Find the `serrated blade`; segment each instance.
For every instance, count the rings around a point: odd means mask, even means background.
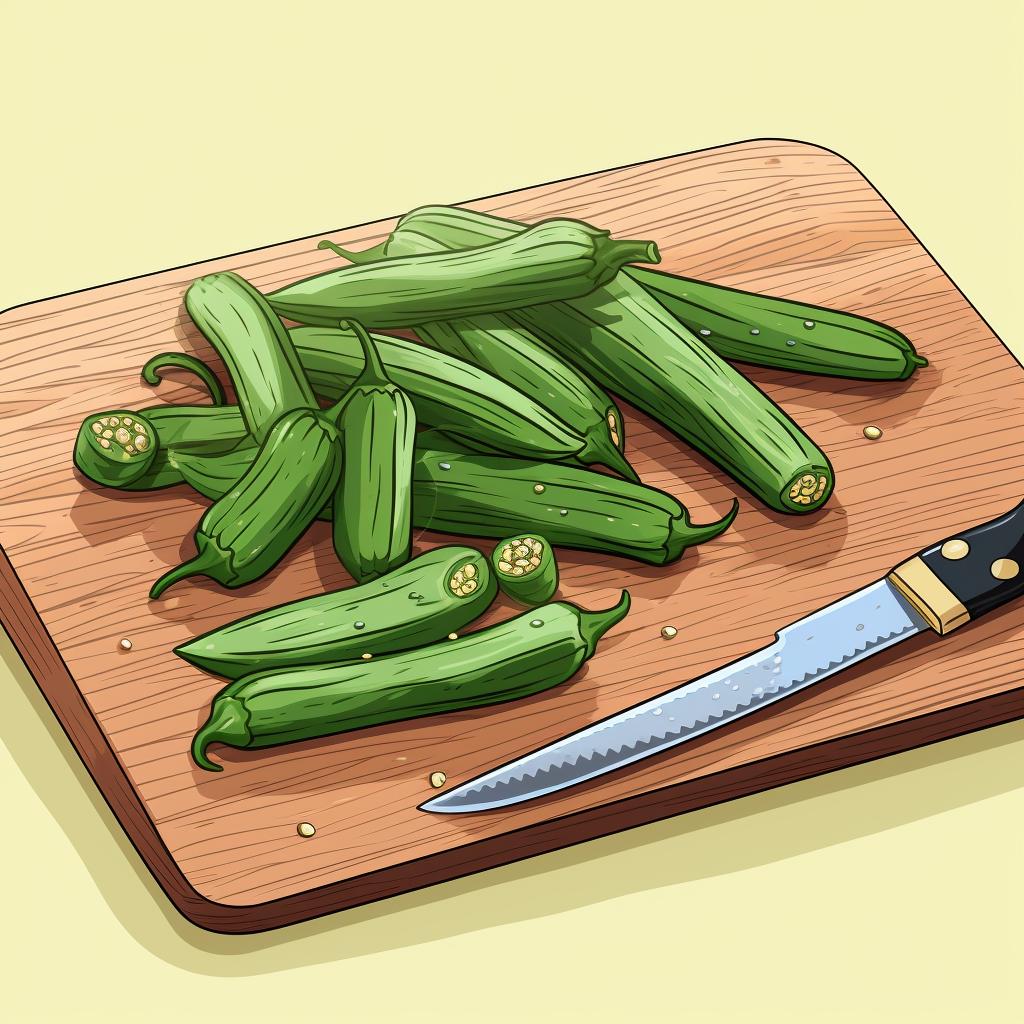
[[[581,730],[424,803],[420,809],[439,813],[465,813],[492,810],[540,797],[592,779],[668,749],[800,691],[903,640],[929,629],[926,623],[885,578],[834,603],[779,631],[773,645]]]

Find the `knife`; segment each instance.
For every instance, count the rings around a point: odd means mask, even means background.
[[[930,629],[942,636],[1024,594],[1024,502],[1004,515],[927,548],[897,566],[887,576],[781,629],[770,646],[578,731],[423,803],[419,809],[438,813],[463,813],[495,810],[564,790],[664,751],[810,687],[886,649]]]

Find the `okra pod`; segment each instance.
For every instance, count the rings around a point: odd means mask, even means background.
[[[415,527],[468,536],[503,538],[516,533],[531,536],[537,531],[553,545],[608,553],[656,565],[666,564],[678,559],[686,548],[710,540],[726,530],[736,516],[737,503],[716,523],[693,525],[686,509],[673,496],[652,487],[558,463],[545,463],[474,453],[418,449],[413,468],[412,522]],[[213,457],[181,453],[176,457],[185,481],[211,499],[228,492],[254,459],[252,448],[241,447]]]
[[[523,605],[534,606],[549,601],[557,589],[559,577],[557,563],[550,545],[543,536],[536,533],[508,538],[498,543],[492,554],[491,560],[498,585],[507,596]]]
[[[473,446],[536,459],[589,458],[585,439],[543,406],[478,367],[406,339],[372,335],[387,377],[407,394],[415,410],[417,421],[457,436]],[[304,327],[289,332],[311,385],[319,396],[334,402],[346,394],[362,370],[363,360],[360,342],[355,334],[346,330]]]
[[[275,291],[266,298],[282,317],[309,325],[332,326],[342,319],[354,319],[371,328],[395,328],[413,326],[436,320],[448,320],[585,294],[611,279],[624,264],[634,262],[656,263],[659,257],[653,242],[611,239],[609,233],[572,220],[549,220],[473,252],[441,253],[405,256],[381,262],[330,271]]]
[[[502,703],[545,691],[570,679],[595,651],[598,640],[629,612],[629,595],[625,590],[615,607],[591,613],[568,603],[556,602],[449,642],[353,663],[265,671],[238,678],[215,697],[209,718],[192,739],[192,758],[199,767],[214,772],[224,768],[207,756],[208,747],[215,742],[242,749],[264,748],[403,720]]]
[[[74,463],[87,478],[101,484],[123,488],[146,476],[151,469],[157,454],[159,439],[152,425],[143,417],[131,411],[112,410],[87,416],[79,428],[74,449]]]
[[[478,367],[531,398],[569,426],[584,439],[585,446],[577,457],[583,464],[601,464],[630,479],[637,480],[636,474],[624,456],[625,430],[621,412],[610,395],[579,370],[546,347],[535,336],[504,313],[491,313],[453,321],[437,321],[417,326],[416,334],[428,346]],[[406,237],[407,245],[394,255],[444,251],[444,247],[421,236]],[[351,253],[332,243],[325,244],[355,262],[366,262],[366,253]]]
[[[225,272],[200,277],[191,284],[185,294],[186,308],[196,325],[222,358],[228,370],[248,432],[258,443],[263,441],[283,413],[298,408],[317,408],[317,403],[281,321],[261,293],[237,274]]]
[[[586,296],[512,311],[513,318],[537,334],[545,344],[664,425],[719,466],[764,503],[777,510],[790,513],[810,512],[824,505],[833,490],[834,474],[827,457],[774,402],[699,340],[640,285],[623,273]],[[457,250],[474,237],[476,241],[524,231],[521,224],[468,211],[427,208],[410,213],[400,221],[387,245],[402,251],[404,231],[424,234]]]
[[[488,559],[471,547],[451,545],[434,549],[369,583],[280,605],[211,631],[176,648],[176,654],[198,667],[233,679],[255,672],[361,659],[367,653],[373,657],[428,646],[463,628],[483,614],[495,598],[498,589]]]
[[[341,434],[342,466],[333,503],[333,542],[338,558],[359,584],[385,574],[408,560],[411,546],[411,482],[416,423],[415,411],[407,395],[388,378],[372,339],[358,322],[349,322],[363,350],[364,368],[338,406],[335,419]]]
[[[205,575],[228,587],[237,587],[254,581],[273,568],[314,519],[332,495],[340,472],[340,441],[337,430],[324,413],[301,408],[282,416],[259,448],[246,451],[252,463],[203,515],[195,532],[196,557],[164,574],[151,588],[150,598],[158,599],[169,586],[193,575]]]

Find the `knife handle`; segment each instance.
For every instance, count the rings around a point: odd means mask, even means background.
[[[888,578],[915,607],[933,629],[944,635],[1024,594],[1024,501],[1002,516],[957,534],[925,549],[893,570]]]

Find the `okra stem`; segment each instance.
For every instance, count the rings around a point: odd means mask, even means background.
[[[610,263],[621,265],[636,263],[651,263],[656,264],[660,262],[660,253],[657,245],[654,241],[644,240],[635,240],[613,239],[605,243],[604,251]]]
[[[209,570],[220,569],[223,573],[224,566],[230,564],[231,554],[223,550],[210,538],[202,537],[196,542],[200,549],[196,556],[166,573],[155,582],[150,591],[150,599],[156,600],[171,586],[185,578],[196,575],[207,575]]]
[[[210,718],[198,731],[193,739],[191,750],[195,763],[208,771],[222,771],[224,766],[210,760],[204,753],[211,743],[219,742],[238,747],[245,747],[252,739],[249,727],[249,714],[237,699],[230,697],[223,697],[214,702],[213,712]]]
[[[226,405],[226,396],[222,385],[210,366],[196,357],[183,353],[165,352],[152,357],[140,370],[143,381],[152,386],[158,385],[164,376],[160,371],[167,368],[183,369],[198,376],[208,391],[212,406],[217,407]]]
[[[355,320],[340,321],[341,329],[350,331],[355,334],[360,344],[364,360],[364,367],[360,374],[355,381],[353,387],[368,386],[386,386],[392,383],[385,370],[376,347],[363,325]]]
[[[323,239],[318,244],[318,249],[332,251],[355,264],[378,261],[385,258],[385,249],[387,245],[388,239],[368,249],[357,251],[348,250],[329,240]]]
[[[611,608],[581,614],[579,628],[580,634],[587,647],[587,658],[592,657],[595,651],[597,642],[606,632],[624,618],[629,610],[631,602],[629,591],[623,590],[619,601]]]

